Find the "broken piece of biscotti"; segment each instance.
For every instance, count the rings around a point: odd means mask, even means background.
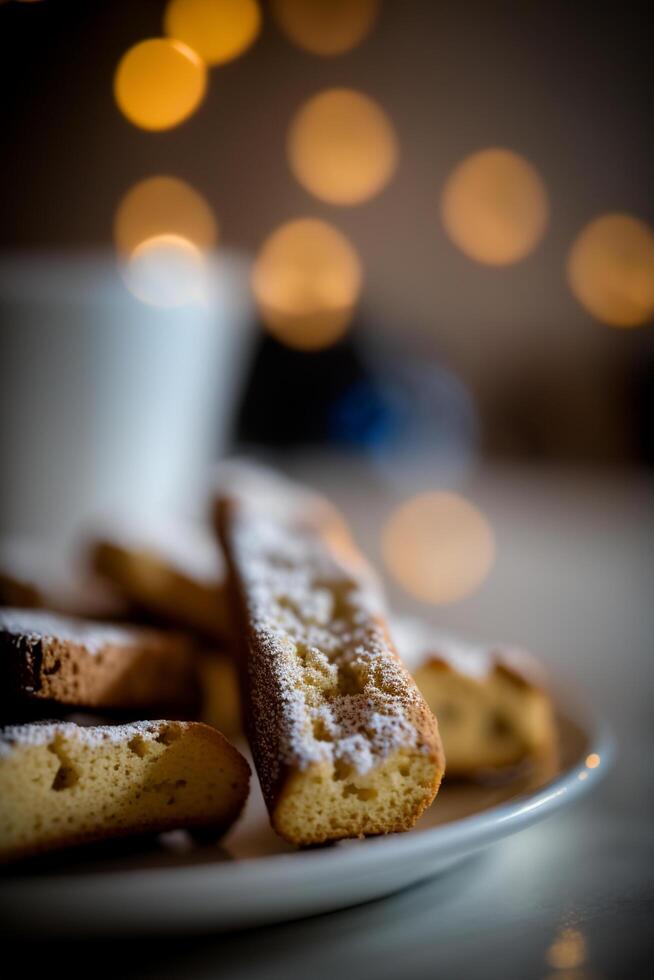
[[[0,728],[0,860],[12,860],[48,850],[102,839],[181,828],[206,827],[223,833],[233,822],[243,807],[249,789],[249,767],[239,752],[217,731],[198,722],[144,721],[120,726],[82,727],[72,723],[40,723]]]
[[[0,613],[0,703],[14,705],[42,700],[84,707],[144,711],[162,707],[183,711],[195,702],[196,692],[195,662],[191,646],[183,636],[154,630],[88,621],[32,609],[1,608]]]
[[[316,504],[316,497],[297,488],[288,494],[284,508],[278,495],[239,494],[234,487],[216,503],[216,521],[235,588],[244,641],[241,666],[241,681],[248,736],[273,827],[286,840],[301,845],[410,829],[438,791],[444,763],[436,721],[388,639],[379,588],[370,570],[331,507]]]
[[[473,644],[443,633],[418,619],[399,619],[392,622],[392,633],[399,650],[430,707],[437,716],[445,753],[447,775],[472,776],[482,771],[515,765],[529,758],[541,758],[555,750],[556,730],[552,705],[544,684],[543,670],[535,659],[524,651],[501,644]]]
[[[225,566],[218,544],[208,529],[193,523],[165,522],[134,527],[124,522],[116,522],[89,547],[89,561],[92,571],[137,609],[171,624],[196,631],[215,639],[224,640],[231,633],[225,583]]]

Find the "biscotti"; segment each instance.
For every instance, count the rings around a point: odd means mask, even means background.
[[[306,845],[336,839],[409,830],[437,793],[443,770],[443,756],[436,721],[388,639],[378,585],[334,510],[298,488],[281,494],[243,493],[233,488],[216,501],[216,521],[235,589],[244,640],[240,670],[247,731],[273,828],[289,842]]]
[[[0,567],[0,605],[17,606],[24,608],[37,608],[44,605],[43,596],[37,587],[31,582]]]
[[[181,828],[206,827],[219,833],[225,831],[240,813],[248,793],[249,767],[238,751],[217,731],[199,723],[149,721],[109,727],[83,727],[70,723],[31,724],[0,729],[0,860],[12,860],[49,850],[102,839]]]
[[[198,672],[201,697],[200,720],[216,728],[228,736],[240,734],[242,730],[239,690],[235,667],[231,656],[219,651],[207,651],[198,656]]]
[[[36,608],[47,609],[65,615],[81,616],[85,618],[107,620],[127,619],[127,608],[117,595],[106,588],[99,582],[91,580],[74,567],[54,567],[44,548],[10,540],[0,542],[0,607]]]
[[[392,622],[392,633],[400,652],[428,703],[437,716],[445,753],[447,775],[465,777],[518,764],[530,758],[543,758],[555,751],[556,729],[551,701],[547,693],[542,669],[535,658],[523,651],[503,644],[474,644],[441,632],[420,620],[400,619]]]
[[[153,630],[93,622],[31,609],[2,608],[0,612],[0,703],[12,705],[37,701],[53,701],[59,704],[145,713],[160,707],[176,708],[182,712],[194,703],[197,692],[193,652],[187,640],[180,635]]]
[[[192,524],[168,523],[137,528],[116,525],[102,534],[89,548],[89,563],[93,572],[109,585],[134,608],[166,623],[199,632],[213,639],[224,641],[230,634],[224,563],[217,543],[207,528]]]

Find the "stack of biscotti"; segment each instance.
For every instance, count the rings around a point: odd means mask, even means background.
[[[297,541],[308,526],[333,542],[346,542],[349,535],[339,514],[325,499],[261,467],[238,463],[221,464],[215,480],[216,517],[222,543],[178,530],[160,537],[151,534],[147,561],[143,563],[144,545],[137,546],[134,537],[127,553],[127,536],[123,536],[123,568],[99,561],[96,547],[92,564],[108,583],[118,587],[122,595],[153,613],[168,607],[167,619],[179,623],[179,612],[171,612],[181,605],[179,591],[168,588],[184,574],[187,580],[185,590],[201,595],[208,582],[219,597],[214,604],[224,618],[220,630],[227,641],[207,652],[199,664],[203,697],[203,719],[229,733],[239,732],[243,721],[236,674],[238,660],[248,662],[254,658],[243,653],[248,624],[242,613],[243,599],[239,572],[229,540],[226,513],[240,511],[249,524],[263,516],[276,525],[282,538]],[[427,623],[392,620],[390,632],[431,711],[438,717],[449,777],[472,778],[488,770],[499,770],[553,755],[556,737],[552,707],[541,669],[533,657],[500,643],[473,645],[455,637],[447,637]],[[347,558],[360,575],[365,566],[350,544]],[[201,630],[201,618],[187,618],[186,625]],[[251,699],[248,677],[242,686],[246,705]],[[279,581],[280,569],[274,566],[271,575]],[[185,539],[185,556],[179,545]]]
[[[200,701],[199,718],[228,734],[237,734],[242,730],[241,708],[234,658],[240,640],[234,634],[235,614],[226,563],[220,543],[207,522],[139,520],[126,519],[124,515],[106,521],[90,535],[86,551],[86,563],[95,583],[105,595],[122,604],[131,619],[156,625],[160,629],[177,629],[193,636],[196,649],[197,682]],[[246,495],[251,499],[263,499],[279,508],[286,507],[299,496],[336,523],[340,520],[335,509],[322,498],[264,466],[236,459],[223,462],[217,467],[212,483],[212,493]]]
[[[543,670],[533,656],[504,643],[473,644],[461,638],[446,635],[426,622],[393,619],[390,632],[434,715],[438,716],[449,776],[472,778],[488,769],[497,770],[552,755],[556,746],[556,728]],[[138,535],[123,534],[121,563],[103,563],[99,557],[106,545],[97,544],[92,552],[94,569],[102,573],[105,584],[113,586],[138,609],[140,604],[152,617],[157,609],[166,611],[165,618],[180,625],[180,608],[186,610],[185,625],[199,633],[212,608],[219,610],[221,623],[215,635],[220,635],[198,662],[203,699],[203,719],[228,733],[236,734],[242,726],[234,654],[240,643],[228,625],[237,618],[239,601],[229,589],[228,573],[221,546],[206,532],[200,534],[198,529],[170,528],[164,534],[149,533],[147,547],[143,530],[138,545]],[[221,465],[215,481],[219,499],[248,499],[251,508],[259,500],[282,521],[284,516],[311,513],[313,523],[332,527],[332,537],[345,525],[335,509],[316,494],[258,466],[230,463]],[[196,593],[196,609],[204,595],[204,612],[193,617],[181,596]],[[212,588],[216,597],[212,605],[207,590]],[[118,555],[118,545],[114,539],[113,550]],[[178,586],[183,575],[184,589]]]
[[[124,519],[109,522],[93,536],[88,546],[87,561],[90,571],[104,588],[126,605],[132,618],[152,623],[163,629],[183,630],[194,638],[196,651],[196,671],[197,691],[200,702],[198,717],[229,735],[240,731],[240,707],[232,656],[233,643],[225,564],[218,542],[207,526],[189,521],[173,521],[137,525]]]
[[[354,543],[340,513],[322,497],[258,466],[222,464],[212,487],[212,526],[113,527],[95,535],[88,548],[88,563],[109,604],[133,623],[99,621],[64,614],[49,591],[0,564],[0,595],[23,600],[28,608],[0,609],[0,861],[89,841],[181,827],[204,827],[223,833],[239,815],[248,793],[249,765],[224,736],[246,731],[272,827],[289,842],[302,845],[409,830],[435,798],[444,773],[462,778],[517,765],[554,750],[555,732],[551,703],[532,658],[496,644],[473,648],[422,623],[389,619],[380,583]],[[100,717],[80,725],[80,712]]]
[[[198,722],[176,720],[193,714],[195,671],[193,650],[185,636],[150,629],[92,622],[34,609],[1,608],[0,617],[0,860],[11,860],[47,850],[101,839],[185,827],[207,827],[220,834],[233,822],[243,806],[248,792],[249,768],[242,756],[217,730]],[[64,720],[70,712],[82,709],[109,715],[114,724],[84,726]],[[142,720],[120,723],[121,716]]]
[[[179,687],[176,698],[183,694],[183,711],[186,716],[194,705],[193,716],[230,735],[240,731],[240,707],[231,655],[233,645],[227,599],[225,564],[218,543],[207,524],[182,519],[154,520],[115,515],[84,531],[85,544],[80,568],[61,574],[49,567],[45,571],[38,550],[17,547],[15,541],[0,547],[0,605],[54,611],[78,618],[153,626],[160,635],[183,632],[194,647],[193,698],[187,682]]]

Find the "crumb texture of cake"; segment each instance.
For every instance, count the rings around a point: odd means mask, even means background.
[[[233,823],[243,807],[249,788],[249,766],[243,757],[218,731],[196,722],[146,721],[126,725],[82,727],[72,723],[40,723],[0,728],[0,860],[9,861],[49,850],[102,839],[188,827],[206,827],[221,834]]]
[[[447,762],[447,774],[461,777],[518,764],[529,758],[544,758],[556,751],[556,728],[552,703],[546,690],[544,670],[530,653],[502,643],[473,643],[440,631],[417,619],[397,619],[392,624],[393,637],[427,702],[437,716]]]
[[[268,514],[265,500],[223,499],[217,505],[217,522],[236,588],[247,642],[241,666],[246,722],[254,758],[273,826],[287,841],[302,844],[410,829],[437,792],[444,767],[436,721],[390,643],[383,618],[383,603],[377,581],[330,508],[315,508],[313,501],[303,509],[298,491],[288,514],[277,506]]]
[[[0,611],[0,701],[13,703],[47,699],[65,705],[124,710],[142,710],[165,706],[182,710],[192,704],[196,694],[195,664],[191,647],[183,636],[156,630],[99,623],[59,615],[40,610],[4,608]]]
[[[129,524],[117,522],[102,533],[89,548],[89,563],[94,573],[107,583],[132,605],[171,624],[192,629],[216,639],[223,639],[228,636],[230,628],[225,586],[225,567],[220,548],[208,529],[198,524],[169,522],[133,527]]]

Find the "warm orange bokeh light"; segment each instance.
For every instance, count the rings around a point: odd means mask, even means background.
[[[156,38],[143,41],[130,48],[119,62],[114,79],[114,94],[118,106],[127,119],[136,126],[148,130],[165,130],[180,124],[198,108],[205,94],[207,79],[206,67],[197,53],[180,41],[166,38]]]
[[[207,294],[207,283],[205,259],[202,253],[193,243],[181,236],[172,234],[163,234],[154,236],[140,243],[132,253],[123,269],[123,276],[127,287],[141,301],[161,308],[174,307],[205,301]]]
[[[444,227],[451,240],[470,258],[484,264],[502,266],[520,261],[534,249],[544,233],[548,217],[548,202],[544,184],[538,173],[528,161],[507,149],[490,148],[473,154],[458,165],[448,179],[442,192],[441,210]]]
[[[654,234],[649,226],[631,215],[615,213],[602,216],[591,222],[576,239],[569,254],[567,268],[568,280],[573,293],[582,306],[600,321],[615,327],[636,327],[654,318]]]
[[[308,350],[323,348],[337,341],[347,329],[360,293],[362,276],[360,262],[354,249],[343,235],[327,223],[313,219],[298,219],[281,226],[264,243],[253,269],[252,286],[262,316],[269,330],[277,339],[291,347]]]
[[[166,176],[157,176],[141,181],[129,190],[122,200],[116,213],[114,232],[117,249],[122,256],[130,256],[143,241],[160,235],[173,234],[187,239],[200,249],[208,249],[215,245],[217,238],[216,223],[211,209],[205,199],[189,185],[180,179]]]
[[[592,753],[588,755],[585,761],[587,768],[592,769],[597,768],[600,764],[601,760],[599,755],[596,753]]]
[[[435,604],[444,604],[456,601],[474,592],[486,577],[493,563],[495,549],[493,532],[485,518],[474,506],[458,495],[446,492],[428,492],[415,497],[404,503],[390,517],[382,533],[382,553],[387,568],[396,581],[410,594],[423,601]]]
[[[292,121],[287,140],[287,149],[290,166],[296,178],[307,190],[328,203],[342,205],[358,204],[374,196],[388,183],[397,165],[397,143],[391,123],[381,108],[367,96],[349,89],[331,89],[312,97],[298,111]]]
[[[272,0],[272,12],[283,31],[294,43],[312,53],[324,56],[338,55],[352,49],[364,39],[371,31],[379,11],[379,0]]]
[[[169,0],[164,17],[164,30],[167,35],[183,42],[195,51],[210,65],[222,64],[238,57],[254,42],[259,33],[261,25],[261,12],[257,0]]]
[[[587,953],[585,939],[582,933],[576,929],[566,928],[559,933],[547,951],[546,958],[549,965],[557,969],[567,970],[581,966],[585,962]]]

